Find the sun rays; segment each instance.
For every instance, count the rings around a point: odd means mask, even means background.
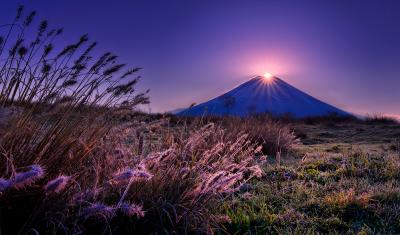
[[[263,75],[265,81],[269,82],[272,81],[273,77],[273,75],[271,73],[267,72],[266,71]]]

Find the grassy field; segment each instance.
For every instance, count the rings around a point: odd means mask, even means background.
[[[251,190],[224,204],[224,208],[232,223],[228,226],[230,233],[245,234],[283,233],[312,234],[318,233],[341,234],[345,233],[356,234],[396,234],[400,233],[400,158],[400,125],[393,123],[371,122],[329,122],[312,124],[294,124],[295,131],[301,136],[301,144],[295,146],[292,153],[288,153],[279,164],[271,157],[269,162],[264,165],[265,177],[251,185]]]
[[[108,123],[112,126],[102,139],[98,138],[90,151],[87,144],[73,142],[66,146],[80,158],[58,156],[60,149],[57,144],[43,156],[41,151],[30,161],[20,155],[9,161],[9,152],[18,150],[9,147],[9,143],[19,143],[17,138],[24,139],[43,136],[42,131],[32,137],[30,132],[14,132],[23,117],[30,114],[31,123],[49,126],[57,117],[42,111],[37,114],[25,113],[22,106],[15,112],[3,112],[3,121],[0,130],[4,134],[0,139],[3,150],[3,162],[2,185],[0,197],[1,229],[8,233],[34,231],[56,233],[121,233],[162,234],[166,233],[229,234],[349,234],[395,234],[400,232],[400,125],[394,121],[381,119],[363,121],[330,118],[303,120],[275,119],[265,116],[242,119],[234,118],[192,118],[134,113],[115,113],[99,123]],[[20,142],[28,154],[37,142]],[[74,120],[81,115],[84,121],[92,111],[72,114]],[[79,132],[83,141],[94,141],[86,137],[90,132]],[[66,144],[61,134],[59,143]]]

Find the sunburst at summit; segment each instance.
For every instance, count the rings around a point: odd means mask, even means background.
[[[273,75],[271,73],[267,72],[266,71],[263,75],[264,80],[268,82],[272,81],[273,79]]]
[[[350,116],[350,114],[342,110],[321,101],[311,96],[292,86],[280,78],[265,73],[263,76],[258,76],[242,84],[230,91],[218,97],[182,111],[178,114],[185,116],[202,116],[206,115],[213,116],[224,116],[226,115],[243,117],[258,114],[269,113],[275,116],[279,116],[289,114],[294,117],[301,118],[312,116],[322,116],[334,113],[341,116]]]

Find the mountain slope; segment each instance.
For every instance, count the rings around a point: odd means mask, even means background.
[[[323,102],[305,93],[283,81],[282,79],[275,77],[270,81],[266,81],[263,77],[259,76],[252,79],[244,83],[232,90],[218,97],[179,112],[178,115],[191,116],[199,116],[204,115],[221,116],[225,115],[242,116],[264,113],[270,113],[277,116],[288,114],[298,118],[313,116],[321,116],[335,113],[343,116],[351,114]]]

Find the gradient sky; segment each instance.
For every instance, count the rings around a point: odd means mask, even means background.
[[[64,28],[63,39],[65,43],[75,41],[82,33],[88,33],[91,38],[99,42],[100,52],[111,51],[120,56],[120,61],[144,68],[141,72],[143,78],[139,86],[143,90],[147,88],[151,89],[151,111],[164,111],[188,106],[192,103],[205,101],[233,88],[255,75],[260,75],[267,71],[282,78],[289,83],[317,98],[351,112],[362,113],[381,113],[400,114],[400,1],[284,1],[264,1],[242,0],[210,1],[200,0],[164,1],[104,0],[89,1],[77,0],[59,1],[51,0],[29,1],[12,1],[8,0],[2,3],[0,24],[8,23],[13,19],[18,3],[24,4],[28,10],[37,10],[39,18],[48,19],[51,25]]]

